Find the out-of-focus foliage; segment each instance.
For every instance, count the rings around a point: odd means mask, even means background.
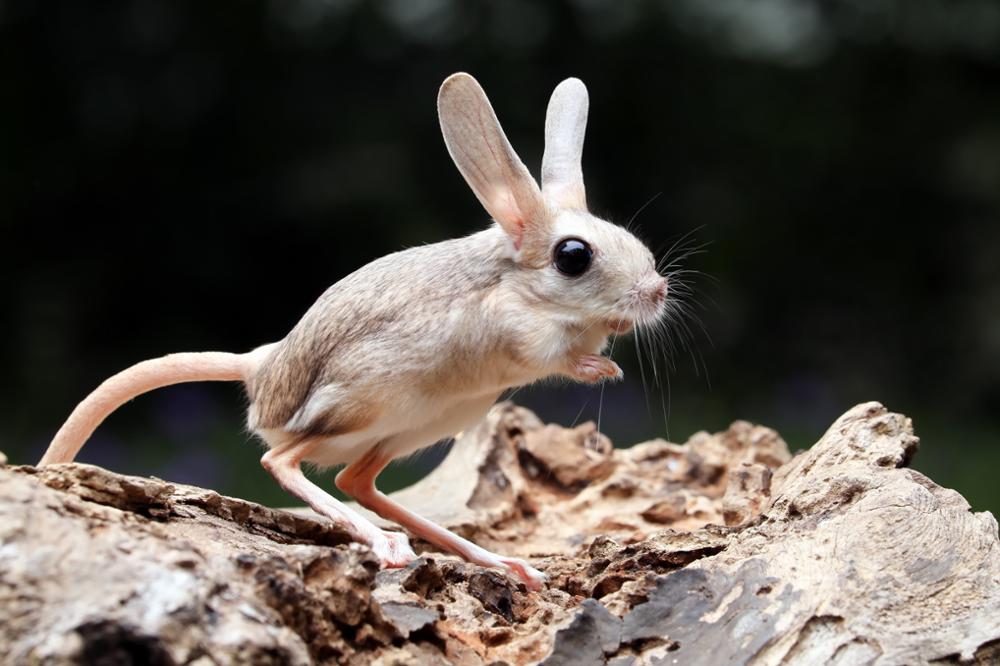
[[[537,174],[546,98],[559,79],[573,74],[587,81],[593,100],[584,169],[594,211],[624,223],[632,217],[646,239],[662,252],[674,242],[706,250],[683,261],[701,294],[688,304],[707,330],[691,323],[690,348],[639,366],[633,342],[618,341],[614,352],[629,380],[602,390],[570,386],[531,388],[516,395],[550,420],[596,419],[620,445],[665,433],[682,440],[695,428],[719,429],[736,417],[776,426],[795,446],[808,446],[841,411],[871,398],[912,416],[925,443],[916,466],[964,493],[976,508],[1000,509],[1000,380],[1000,5],[992,0],[819,2],[814,0],[463,2],[456,0],[279,0],[256,3],[169,1],[31,3],[0,0],[0,366],[3,370],[0,446],[16,463],[33,461],[70,408],[101,379],[136,360],[179,350],[244,350],[282,337],[323,288],[362,264],[398,248],[471,232],[487,220],[450,162],[439,135],[433,100],[445,75],[467,69],[483,82],[516,149]],[[264,502],[288,502],[257,465],[258,447],[242,429],[243,397],[232,385],[191,385],[158,391],[114,414],[80,458],[126,471],[203,484]]]

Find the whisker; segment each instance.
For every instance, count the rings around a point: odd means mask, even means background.
[[[599,406],[597,422],[597,433],[601,434],[601,424],[603,405],[604,390],[607,382],[602,379],[599,400]],[[613,336],[608,355],[609,359],[613,354],[615,345],[618,336],[617,333]]]
[[[718,285],[719,280],[713,276],[702,271],[691,269],[674,269],[663,273],[666,277],[681,281],[686,284],[686,276],[691,275],[708,280]]]
[[[711,244],[709,240],[696,245],[694,244],[689,245],[687,244],[697,232],[704,228],[704,224],[689,231],[677,238],[666,252],[663,253],[657,267],[661,270],[666,261],[671,263],[666,266],[675,265],[684,259],[695,254],[699,254],[704,252],[706,247]],[[665,243],[656,249],[655,254],[659,255]]]
[[[655,345],[656,343],[656,328],[650,330],[651,335],[646,338],[646,346],[650,359],[653,375],[654,387],[660,386],[660,382],[657,370],[656,363]]]
[[[705,227],[700,226],[667,241],[669,247],[665,253],[655,252],[659,258],[654,264],[657,272],[668,279],[668,296],[663,305],[661,316],[654,321],[642,322],[643,316],[633,317],[637,324],[634,330],[635,350],[647,413],[652,418],[650,399],[650,379],[654,390],[660,393],[661,412],[666,436],[670,437],[669,423],[672,412],[672,373],[676,372],[678,363],[689,357],[696,375],[703,377],[711,389],[707,361],[696,343],[703,336],[713,348],[714,343],[700,315],[711,307],[718,308],[718,304],[703,287],[704,283],[718,285],[718,279],[698,269],[682,265],[691,258],[706,253],[711,241],[699,242],[695,236]],[[621,312],[640,312],[637,294],[620,299],[609,308],[608,318],[621,316]],[[658,193],[639,208],[629,219],[625,226],[631,229],[639,215],[663,193]],[[603,421],[603,403],[605,387],[602,382],[599,398],[597,428],[600,433]],[[616,333],[611,342],[609,356],[614,352],[618,336]],[[578,333],[574,340],[580,337],[592,328],[593,323]]]
[[[666,253],[668,255],[679,245],[701,230],[705,228],[704,224],[696,227],[682,234],[673,241],[673,243]],[[656,248],[656,253],[659,254],[663,248],[670,240],[668,239]]]
[[[667,376],[665,390],[661,392],[661,405],[664,421],[664,428],[665,438],[670,442],[669,418],[671,411],[671,384],[669,376]]]
[[[590,398],[588,398],[578,412],[576,416],[569,427],[571,428],[575,427],[575,426],[583,412],[589,403]]]
[[[636,327],[635,334],[635,346],[637,359],[640,372],[640,376],[643,390],[647,413],[651,416],[649,400],[649,395],[644,368],[642,360],[642,355],[640,351],[640,329]]]
[[[509,394],[504,397],[502,397],[502,401],[510,401],[524,388],[523,384],[522,386],[515,387],[515,388],[511,390]]]
[[[662,191],[655,194],[641,206],[639,208],[629,219],[625,226],[626,229],[631,231],[630,227],[639,215],[651,204],[664,193]]]

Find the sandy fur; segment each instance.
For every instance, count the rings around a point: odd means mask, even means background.
[[[370,446],[385,440],[402,440],[407,432],[429,432],[434,422],[460,420],[460,427],[479,418],[505,388],[528,383],[560,371],[568,345],[567,329],[573,322],[541,316],[533,293],[523,293],[522,282],[512,275],[525,270],[514,263],[512,241],[495,226],[469,237],[402,251],[374,261],[327,290],[285,339],[271,347],[247,384],[252,403],[248,425],[272,444],[284,433],[323,438],[334,451],[317,453],[312,461],[330,464],[355,461]],[[403,445],[401,455],[433,443],[435,439]],[[345,424],[370,421],[363,430],[344,434]],[[359,411],[378,416],[367,420]],[[444,431],[437,439],[454,433]]]
[[[252,404],[247,424],[272,445],[295,438],[321,441],[308,459],[325,464],[352,463],[376,445],[395,457],[426,446],[477,420],[504,389],[556,375],[582,377],[575,369],[583,356],[599,354],[606,346],[611,322],[649,316],[634,307],[661,283],[649,250],[629,232],[587,213],[580,162],[587,114],[587,90],[579,80],[567,80],[554,91],[547,118],[542,190],[507,141],[484,92],[470,76],[459,73],[444,81],[439,98],[439,110],[446,146],[467,183],[497,224],[467,237],[404,250],[373,261],[329,288],[283,341],[271,348],[247,384]],[[584,239],[593,249],[593,262],[585,274],[571,278],[552,266],[553,247],[567,237]]]
[[[520,559],[499,557],[413,514],[376,490],[375,478],[386,463],[452,435],[478,421],[503,390],[558,374],[588,383],[621,376],[621,369],[602,355],[610,333],[653,321],[662,314],[667,282],[657,274],[651,252],[629,232],[587,213],[581,163],[588,104],[586,88],[576,78],[562,82],[553,94],[547,114],[541,189],[509,144],[483,90],[471,76],[461,73],[449,77],[440,89],[438,105],[444,141],[461,174],[496,224],[466,237],[399,251],[367,264],[330,287],[283,340],[244,354],[179,354],[142,362],[110,378],[78,405],[54,439],[40,464],[71,461],[98,424],[125,401],[154,388],[184,381],[243,380],[250,402],[246,424],[270,446],[260,462],[283,488],[346,529],[358,541],[368,544],[384,566],[402,567],[417,557],[403,534],[381,530],[302,475],[301,464],[346,465],[337,482],[364,506],[404,526],[413,534],[477,564],[508,570],[534,591],[542,586],[545,576]],[[589,263],[574,275],[562,274],[554,258],[563,240],[581,240],[591,251]]]
[[[308,461],[326,465],[354,462],[376,447],[389,457],[403,456],[476,422],[503,390],[556,375],[594,382],[598,376],[578,371],[604,349],[615,322],[655,319],[663,309],[649,296],[665,286],[648,249],[628,231],[588,214],[580,162],[587,114],[587,89],[575,78],[559,84],[549,105],[541,189],[508,142],[482,89],[469,75],[457,73],[442,84],[438,106],[446,145],[462,175],[496,223],[470,236],[403,250],[369,263],[327,289],[284,339],[246,354],[180,354],[144,362],[112,377],[78,406],[54,440],[42,463],[70,461],[96,426],[113,410],[139,393],[177,382],[208,380],[244,380],[250,402],[246,423],[272,448],[300,447]],[[563,276],[552,263],[553,249],[565,238],[583,239],[593,250],[592,264],[581,276]]]

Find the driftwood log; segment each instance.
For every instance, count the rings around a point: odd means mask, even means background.
[[[396,497],[416,509],[491,549],[528,558],[550,577],[544,590],[532,594],[504,575],[429,551],[405,570],[380,571],[369,552],[312,515],[263,507],[206,490],[149,478],[126,477],[89,465],[0,467],[0,659],[3,663],[174,664],[311,663],[524,664],[834,664],[996,663],[1000,658],[1000,545],[996,520],[990,513],[972,513],[962,496],[905,467],[918,446],[909,419],[870,402],[847,411],[810,450],[791,457],[783,440],[772,430],[740,421],[719,434],[698,433],[682,446],[657,440],[618,450],[589,423],[572,429],[543,424],[528,410],[500,404],[477,429],[462,436],[438,470]]]

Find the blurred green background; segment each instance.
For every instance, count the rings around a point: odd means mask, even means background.
[[[244,350],[281,338],[325,287],[368,261],[402,247],[467,234],[488,221],[449,160],[438,130],[434,97],[445,75],[467,69],[482,81],[514,146],[537,175],[545,106],[552,87],[565,76],[580,76],[590,87],[592,112],[583,167],[594,212],[625,223],[633,214],[644,238],[661,251],[676,241],[706,250],[685,260],[700,294],[689,303],[704,324],[675,355],[658,355],[659,378],[670,364],[669,389],[641,379],[632,341],[614,349],[628,379],[603,390],[556,384],[520,391],[515,398],[552,422],[596,419],[619,446],[660,435],[680,442],[697,429],[718,430],[739,417],[777,428],[795,449],[810,445],[839,414],[860,401],[877,400],[912,417],[923,444],[914,466],[965,495],[976,509],[1000,510],[1000,70],[1000,4],[994,0],[821,2],[810,0],[483,2],[448,0],[279,0],[253,3],[158,0],[35,3],[0,0],[0,365],[4,370],[0,448],[15,462],[34,462],[71,407],[102,379],[137,360],[183,350]],[[119,471],[159,476],[277,505],[292,502],[259,467],[260,446],[243,431],[244,396],[235,385],[198,384],[165,389],[138,399],[104,424],[80,457]],[[434,453],[394,467],[382,480],[388,490],[410,482],[434,463]]]

